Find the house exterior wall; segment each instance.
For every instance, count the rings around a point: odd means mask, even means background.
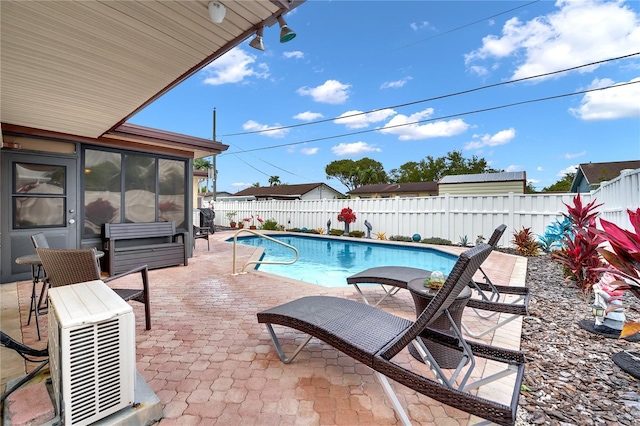
[[[515,194],[524,194],[524,190],[526,185],[523,181],[507,181],[505,182],[487,182],[467,183],[445,184],[439,184],[438,186],[440,195],[448,194],[455,195],[462,194],[469,195],[476,194],[480,195],[499,194],[505,194],[511,192]]]
[[[329,187],[325,185],[321,185],[306,193],[301,195],[301,199],[304,200],[333,199],[338,198],[341,194]]]

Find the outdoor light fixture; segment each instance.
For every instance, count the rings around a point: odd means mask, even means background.
[[[281,29],[280,38],[280,42],[283,43],[287,42],[291,40],[296,37],[296,33],[289,28],[286,23],[283,17],[279,16],[277,19]]]
[[[604,317],[605,312],[605,308],[599,305],[593,304],[591,305],[590,305],[593,315],[600,318]]]
[[[265,49],[263,41],[263,33],[264,27],[261,27],[257,30],[255,38],[248,45],[260,51],[264,51]]]
[[[213,1],[208,4],[208,9],[210,17],[213,22],[217,24],[222,23],[226,14],[226,10],[225,6],[221,3],[216,1]]]

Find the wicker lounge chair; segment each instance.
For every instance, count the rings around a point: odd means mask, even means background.
[[[479,338],[514,320],[520,316],[528,315],[528,305],[530,296],[529,289],[524,287],[515,287],[496,285],[492,283],[490,279],[480,265],[479,270],[485,282],[470,280],[469,285],[478,297],[469,300],[467,306],[472,308],[481,318],[489,318],[499,313],[508,314],[492,326],[477,333],[471,332],[463,323],[462,327],[465,332],[472,337]],[[370,268],[346,278],[348,283],[353,285],[366,303],[370,304],[358,284],[369,283],[380,284],[384,291],[383,296],[376,302],[374,306],[378,305],[386,298],[395,294],[401,289],[406,289],[409,282],[414,279],[425,278],[430,276],[431,271],[412,267],[387,266]],[[495,229],[488,243],[491,247],[495,248],[506,229],[506,225],[502,224]],[[503,296],[512,296],[512,300],[507,302],[503,301]],[[391,286],[390,290],[386,286]]]
[[[366,304],[343,298],[324,296],[314,296],[304,297],[258,313],[257,318],[259,323],[265,323],[281,360],[285,363],[291,362],[313,336],[373,369],[404,424],[410,424],[410,420],[400,404],[387,379],[391,379],[433,399],[498,424],[514,425],[520,387],[524,370],[524,355],[520,352],[466,341],[450,316],[448,309],[490,253],[492,248],[487,244],[481,244],[461,254],[451,273],[443,286],[414,322]],[[468,391],[515,372],[516,378],[510,406],[473,395]],[[462,353],[460,364],[450,375],[445,374],[425,345],[423,339],[443,344]],[[289,327],[309,334],[308,338],[288,357],[283,350],[271,324]],[[410,369],[393,361],[394,357],[411,343],[416,347],[436,378],[431,378],[427,367]],[[471,382],[469,379],[476,364],[476,356],[496,361],[506,364],[504,370],[489,377]],[[429,328],[443,314],[449,318],[453,335],[444,334]]]
[[[106,278],[101,278],[100,270],[96,258],[96,248],[75,250],[40,248],[36,248],[44,269],[47,281],[51,287],[55,287],[79,283],[94,280],[111,281],[133,273],[140,272],[142,280],[142,289],[113,289],[120,297],[126,301],[134,300],[143,303],[145,307],[145,323],[147,331],[151,329],[151,322],[149,288],[148,269],[146,264],[126,272]]]

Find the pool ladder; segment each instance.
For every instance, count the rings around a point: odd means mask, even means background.
[[[245,229],[244,228],[237,231],[234,235],[233,258],[233,275],[244,274],[247,272],[245,270],[248,265],[254,264],[276,264],[289,265],[295,263],[299,257],[299,253],[297,249],[293,246],[268,236],[256,231],[257,230]],[[292,249],[295,253],[295,259],[287,262],[277,261],[250,260],[245,263],[240,272],[236,272],[236,256],[237,238],[242,232],[246,232],[269,240],[284,246]]]

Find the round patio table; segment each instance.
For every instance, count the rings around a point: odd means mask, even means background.
[[[430,352],[441,368],[456,368],[462,358],[462,352],[444,345],[429,340],[423,339],[423,341]],[[424,281],[429,277],[415,279],[410,281],[407,286],[414,300],[416,315],[418,315],[422,312],[437,293],[439,291],[424,286]],[[468,301],[472,294],[469,287],[465,287],[454,301],[449,308],[449,312],[457,327],[460,328],[463,311]],[[447,316],[443,312],[430,326],[430,328],[452,335],[450,329],[451,325]],[[412,343],[409,347],[409,352],[420,361],[424,361]]]

